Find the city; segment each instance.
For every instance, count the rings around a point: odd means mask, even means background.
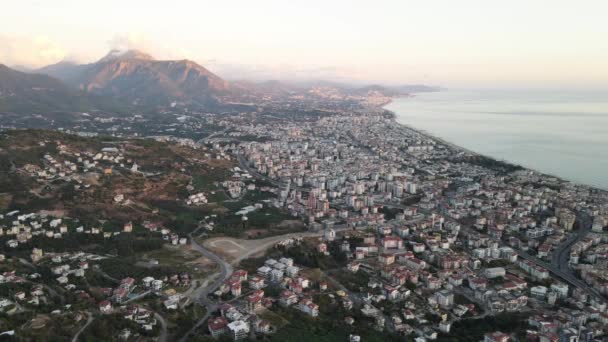
[[[68,197],[56,187],[61,183],[70,184],[73,199],[84,203],[85,196],[121,211],[128,207],[131,214],[105,217],[74,217],[74,212],[51,207],[36,211],[14,210],[2,212],[3,280],[12,290],[2,297],[2,311],[11,316],[41,305],[52,306],[51,315],[77,317],[81,322],[74,339],[105,316],[119,314],[121,322],[113,337],[152,336],[160,340],[228,337],[281,340],[298,319],[302,325],[329,325],[333,338],[352,341],[408,338],[415,341],[444,340],[478,324],[480,330],[471,329],[471,340],[500,341],[516,340],[565,341],[591,340],[605,334],[607,281],[606,269],[608,193],[478,155],[395,122],[394,115],[378,106],[387,100],[372,93],[355,105],[343,98],[298,100],[302,110],[315,114],[293,118],[280,114],[295,101],[289,98],[272,100],[262,111],[226,114],[221,117],[206,113],[177,116],[176,124],[151,121],[146,125],[170,126],[185,137],[150,136],[158,142],[148,144],[145,136],[98,127],[87,131],[66,127],[42,140],[21,132],[38,149],[50,148],[41,159],[11,166],[11,172],[36,180],[38,196]],[[113,269],[117,255],[49,244],[49,240],[85,241],[106,244],[133,235],[154,247],[133,246],[136,257],[118,272]],[[162,201],[204,212],[185,228],[156,218],[172,209]],[[170,150],[184,160],[176,164],[146,159],[150,148]],[[213,165],[221,170],[213,184],[203,183],[195,170]],[[203,310],[185,331],[174,327],[193,310]],[[215,132],[198,141],[190,138],[204,125],[217,125]],[[28,325],[49,325],[42,317],[35,316]],[[186,262],[183,267],[171,266],[176,254]],[[43,268],[52,272],[50,281],[40,273]],[[70,302],[73,295],[91,302]],[[99,193],[102,183],[111,193]],[[2,151],[25,147],[8,145]],[[129,272],[131,262],[138,271]]]
[[[1,341],[145,342],[608,342],[608,65],[606,1],[516,0],[499,2],[479,0],[277,1],[234,1],[3,0],[0,13],[0,329]]]

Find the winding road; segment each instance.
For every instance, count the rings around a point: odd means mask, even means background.
[[[209,294],[217,290],[220,286],[233,272],[233,266],[212,252],[206,249],[195,240],[192,236],[202,227],[200,227],[188,235],[189,237],[192,248],[219,265],[220,269],[220,274],[215,280],[206,286],[193,291],[192,297],[197,298],[195,302],[205,307],[206,311],[205,315],[179,340],[183,342],[187,341],[188,337],[196,331],[209,318],[210,314],[216,310],[218,306],[218,304],[208,298]]]
[[[568,262],[572,246],[577,242],[585,238],[587,234],[591,231],[591,218],[585,213],[579,213],[578,217],[579,221],[579,228],[570,236],[556,248],[552,255],[551,264],[520,250],[515,249],[519,256],[525,259],[533,262],[547,269],[556,276],[562,279],[572,286],[583,290],[601,302],[606,302],[606,298],[596,289],[586,283],[575,275]]]
[[[192,248],[218,264],[220,268],[220,274],[214,281],[205,286],[193,291],[192,296],[194,302],[206,308],[206,314],[179,340],[182,342],[187,341],[187,338],[197,330],[209,317],[216,310],[220,304],[208,298],[209,294],[215,292],[220,286],[234,271],[232,264],[238,264],[242,260],[257,254],[273,246],[280,241],[291,238],[322,236],[324,231],[314,232],[306,232],[292,233],[268,238],[261,244],[248,250],[230,263],[220,257],[197,242],[193,237],[202,227],[199,227],[189,235]],[[336,232],[350,229],[345,226],[337,226],[333,228]]]
[[[74,336],[71,341],[73,342],[77,342],[81,333],[94,321],[94,318],[92,314],[91,313],[87,313],[88,315],[87,321],[84,326],[80,328],[76,334]]]
[[[159,337],[159,341],[162,342],[166,342],[167,340],[167,325],[166,321],[163,316],[162,316],[156,312],[154,312],[154,316],[157,321],[160,322],[161,326],[161,329]]]

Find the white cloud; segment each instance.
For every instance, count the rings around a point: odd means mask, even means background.
[[[138,50],[149,54],[157,59],[183,59],[192,58],[191,53],[185,49],[176,47],[172,47],[168,44],[164,43],[159,43],[153,40],[149,35],[139,32],[127,32],[125,33],[117,34],[107,42],[110,50],[117,50],[121,51],[134,50]]]

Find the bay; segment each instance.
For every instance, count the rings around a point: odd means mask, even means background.
[[[395,113],[398,122],[426,132],[478,153],[513,163],[575,182],[608,190],[608,91],[594,90],[488,89],[475,90],[467,89],[415,94],[411,97],[397,98],[385,107]]]

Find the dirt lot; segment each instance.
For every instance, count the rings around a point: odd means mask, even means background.
[[[155,265],[150,264],[150,260],[155,260],[158,262],[158,266],[167,266],[178,265],[187,266],[194,278],[201,278],[214,271],[216,265],[210,259],[203,257],[196,251],[192,250],[190,246],[178,246],[164,245],[161,249],[146,253],[143,253],[139,258],[138,265],[145,267],[155,267]]]
[[[260,255],[280,241],[290,238],[302,237],[319,236],[321,233],[311,232],[303,232],[299,233],[295,233],[261,239],[252,239],[250,240],[227,237],[217,237],[199,241],[206,248],[219,255],[232,264],[236,264],[242,260],[251,257],[255,257]]]

